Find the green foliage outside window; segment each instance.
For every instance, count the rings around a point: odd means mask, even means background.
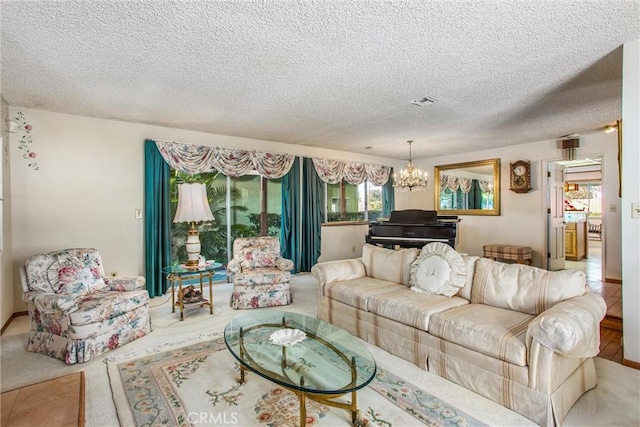
[[[215,181],[220,173],[206,173],[195,175],[188,175],[172,169],[170,179],[171,218],[175,217],[178,201],[178,184],[185,183],[205,183],[207,196],[212,213],[215,219],[214,221],[196,223],[201,243],[201,254],[208,260],[215,260],[226,264],[227,256],[226,200],[227,189],[226,185],[216,185]],[[175,264],[185,262],[187,258],[185,245],[188,231],[191,225],[187,223],[172,223],[172,260]],[[237,189],[232,188],[230,193],[231,201],[231,210],[235,212],[245,212],[247,208],[237,203],[241,196]],[[231,226],[232,237],[251,232],[251,227],[241,224]]]
[[[267,236],[279,236],[281,223],[281,215],[273,213],[267,213],[267,225],[268,229]],[[261,213],[252,213],[248,215],[251,225],[251,234],[244,235],[246,237],[255,236],[259,236],[261,233]]]

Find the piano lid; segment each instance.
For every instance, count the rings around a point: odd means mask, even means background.
[[[388,222],[390,223],[407,224],[426,224],[437,223],[438,221],[437,211],[432,210],[408,209],[406,210],[396,210],[391,212]]]

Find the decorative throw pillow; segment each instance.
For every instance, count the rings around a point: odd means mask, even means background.
[[[47,273],[49,281],[57,294],[66,294],[71,296],[78,297],[103,289],[106,285],[100,273],[98,266],[86,266],[82,259],[71,256],[68,256],[59,258],[49,266]]]
[[[464,260],[461,255],[448,245],[443,243],[435,242],[425,246],[416,260],[412,263],[410,273],[410,281],[411,289],[416,292],[444,295],[450,297],[457,293],[461,287],[465,286],[466,278],[466,266]]]
[[[409,273],[410,267],[419,254],[419,249],[413,248],[395,250],[382,248],[371,244],[365,244],[363,248],[362,261],[365,267],[366,275],[378,279],[385,280],[409,286]]]

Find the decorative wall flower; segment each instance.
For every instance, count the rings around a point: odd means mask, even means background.
[[[27,122],[22,112],[17,112],[16,116],[14,120],[18,123],[18,130],[21,134],[18,144],[18,149],[23,151],[23,155],[22,157],[28,161],[27,165],[35,170],[39,170],[39,166],[37,162],[33,161],[37,156],[36,152],[32,151],[33,140],[30,133],[34,127]]]

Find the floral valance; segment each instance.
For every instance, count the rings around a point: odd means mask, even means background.
[[[440,175],[440,191],[443,191],[447,189],[452,192],[456,192],[459,188],[463,194],[468,194],[472,188],[473,180],[472,178],[464,177],[458,177],[450,175]],[[478,184],[480,189],[483,193],[491,192],[491,187],[490,182],[486,181],[478,180]]]
[[[313,161],[314,166],[321,180],[329,184],[336,184],[343,180],[343,179],[349,183],[355,185],[359,185],[367,179],[373,184],[380,186],[385,184],[389,179],[391,168],[387,166],[357,162],[326,159],[318,159],[314,158]]]
[[[295,160],[295,156],[287,154],[273,153],[235,149],[227,149],[207,146],[166,141],[156,141],[157,147],[165,161],[173,168],[181,172],[191,175],[207,172],[218,171],[228,176],[235,177],[245,175],[255,170],[263,176],[269,179],[281,178],[288,172]]]

